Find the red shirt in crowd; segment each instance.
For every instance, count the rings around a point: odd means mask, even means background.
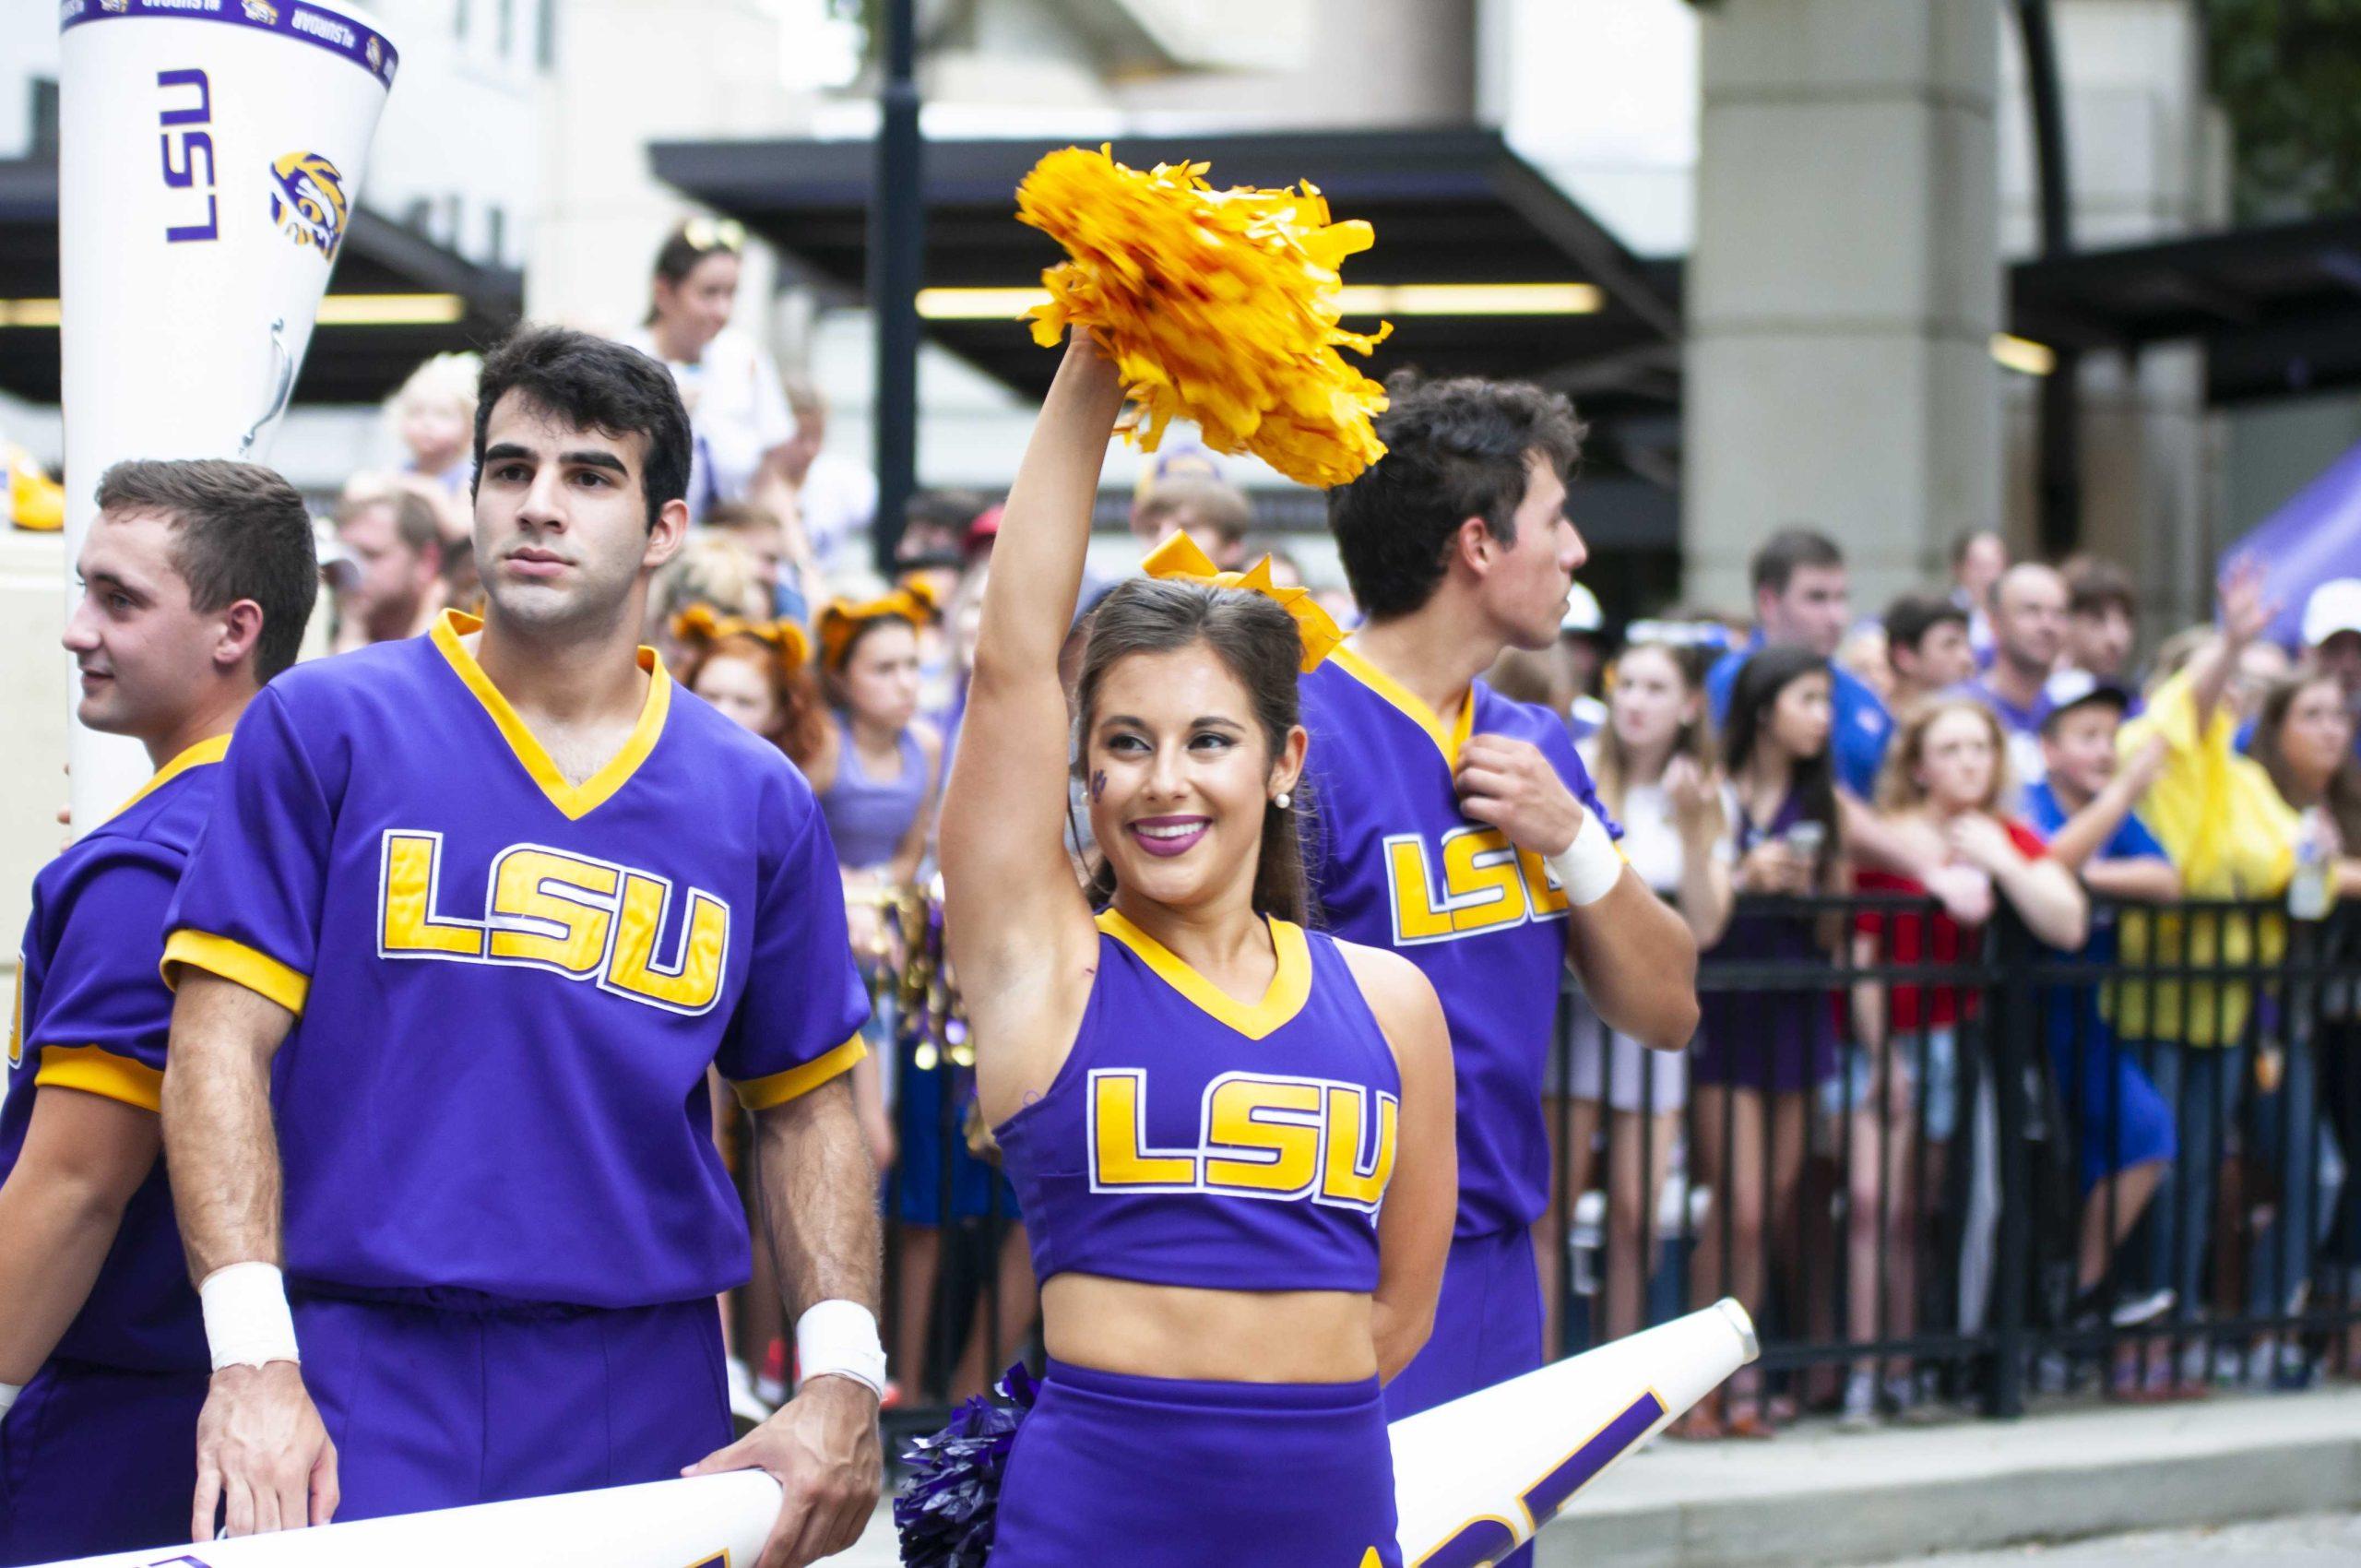
[[[1856,919],[1857,932],[1883,940],[1874,961],[1900,965],[1950,965],[1975,961],[1979,956],[1981,926],[1964,926],[1940,909],[1929,916],[1913,912],[1862,911]],[[1949,985],[1925,986],[1897,983],[1891,988],[1888,1026],[1891,1036],[1921,1027],[1944,1028],[1975,1013],[1977,999],[1975,991]],[[1856,887],[1862,892],[1926,897],[1926,885],[1911,877],[1866,867],[1856,873]],[[2030,860],[2046,857],[2047,844],[2035,832],[2019,821],[2004,817],[2000,820],[2017,851]],[[1925,1017],[1921,1017],[1921,992],[1926,992]]]

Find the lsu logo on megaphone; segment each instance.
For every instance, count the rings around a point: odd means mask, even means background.
[[[333,262],[348,222],[348,201],[341,174],[328,159],[315,152],[299,151],[282,156],[272,164],[275,184],[271,192],[271,218],[298,246],[317,248],[325,261]]]

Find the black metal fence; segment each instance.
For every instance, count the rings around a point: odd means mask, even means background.
[[[2005,909],[1962,940],[1924,899],[1864,897],[1741,901],[1732,936],[1700,963],[1705,1026],[1689,1052],[1659,1053],[1612,1041],[1570,988],[1547,1077],[1558,1200],[1536,1228],[1557,1350],[1567,1354],[1734,1293],[1757,1315],[1764,1356],[1723,1396],[1718,1420],[1743,1428],[1820,1408],[1865,1421],[1943,1408],[2013,1415],[2041,1394],[2091,1392],[2138,1399],[2185,1396],[2212,1382],[2295,1384],[2361,1370],[2361,917],[2297,922],[2277,903],[2094,904],[2092,944],[2074,955],[2044,950]],[[924,1426],[1035,1345],[1037,1296],[1012,1193],[976,1146],[971,1051],[943,971],[939,912],[917,897],[895,907],[870,956],[893,1158],[882,1183],[886,1241],[885,1336],[901,1396],[888,1424]],[[757,1358],[778,1316],[758,1301],[741,1319],[741,1353]]]

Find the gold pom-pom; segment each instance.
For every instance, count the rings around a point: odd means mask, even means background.
[[[1342,258],[1370,246],[1374,234],[1366,221],[1331,222],[1327,202],[1308,181],[1296,190],[1212,189],[1203,163],[1162,164],[1144,173],[1113,161],[1109,152],[1069,148],[1046,155],[1018,188],[1019,217],[1058,241],[1071,258],[1043,274],[1051,300],[1027,313],[1037,342],[1054,347],[1071,328],[1088,328],[1116,362],[1131,401],[1125,433],[1143,450],[1154,451],[1171,419],[1193,421],[1214,451],[1253,454],[1299,482],[1323,488],[1347,482],[1385,452],[1370,420],[1387,405],[1382,388],[1340,358],[1340,347],[1365,354],[1392,329],[1357,335],[1337,327]]]

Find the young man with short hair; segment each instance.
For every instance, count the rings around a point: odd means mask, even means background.
[[[1730,694],[1747,659],[1765,646],[1800,646],[1832,661],[1833,722],[1830,743],[1839,784],[1861,802],[1874,799],[1877,778],[1892,730],[1892,721],[1879,695],[1857,676],[1833,660],[1850,624],[1848,578],[1842,551],[1822,534],[1801,527],[1780,529],[1756,552],[1750,566],[1756,608],[1756,629],[1747,643],[1725,655],[1709,671],[1706,685],[1717,730],[1726,721]]]
[[[209,1539],[219,1506],[233,1535],[746,1467],[776,1475],[786,1495],[759,1568],[796,1568],[847,1547],[866,1525],[880,1481],[875,1182],[848,1088],[867,1004],[849,953],[834,849],[809,786],[777,750],[683,693],[638,641],[649,584],[688,529],[689,422],[669,373],[636,350],[562,328],[526,328],[486,358],[479,403],[473,538],[488,602],[482,623],[447,612],[429,636],[326,660],[270,687],[243,718],[210,819],[167,918],[166,968],[180,988],[162,1104],[175,1195],[215,1370],[199,1428],[193,1535]],[[742,1442],[730,1439],[717,1295],[749,1277],[747,1225],[712,1139],[705,1081],[716,1065],[753,1112],[760,1210],[786,1293],[800,1305],[801,1393]]]
[[[2087,554],[2070,559],[2061,569],[2069,596],[2064,662],[2066,667],[2085,671],[2098,681],[2130,688],[2131,658],[2137,641],[2139,608],[2136,590],[2129,573],[2112,560]]]
[[[1883,621],[1887,640],[1886,655],[1892,683],[1888,704],[1890,710],[1899,714],[1971,677],[1975,671],[1974,655],[1968,641],[1968,613],[1950,600],[1913,593],[1899,598],[1889,607]]]
[[[1684,923],[1622,863],[1608,819],[1558,714],[1502,698],[1477,677],[1509,647],[1545,650],[1556,641],[1584,545],[1565,513],[1565,486],[1582,433],[1565,398],[1523,384],[1396,378],[1377,428],[1388,453],[1329,499],[1330,526],[1365,625],[1302,683],[1302,719],[1311,736],[1305,777],[1321,845],[1306,847],[1323,910],[1339,936],[1401,951],[1432,980],[1450,1017],[1458,1100],[1459,1212],[1432,1336],[1385,1394],[1395,1419],[1536,1368],[1542,1359],[1542,1298],[1530,1226],[1548,1204],[1551,1180],[1541,1100],[1562,973],[1570,965],[1608,1025],[1665,1051],[1684,1049],[1696,1027],[1695,948]]]
[[[336,595],[338,651],[422,635],[442,607],[445,543],[434,505],[409,489],[393,488],[347,500],[337,510],[334,529],[344,557],[343,579]]]
[[[2048,707],[2044,693],[2065,645],[2068,601],[2065,581],[2054,568],[2035,563],[2022,563],[2008,569],[1992,586],[1989,600],[1995,655],[1989,669],[1959,685],[1959,692],[1985,705],[1998,718],[2006,735],[2012,792],[2005,804],[2016,813],[2023,789],[2043,778],[2044,765],[2038,734]]]
[[[1181,477],[1161,481],[1133,505],[1131,527],[1145,549],[1151,549],[1176,532],[1186,532],[1221,570],[1238,570],[1246,564],[1241,546],[1253,523],[1252,504],[1244,493],[1216,478]]]
[[[87,831],[38,875],[23,943],[5,1100],[0,1107],[0,1563],[39,1562],[152,1547],[178,1537],[196,1479],[194,1435],[207,1384],[207,1351],[161,1165],[158,1111],[172,1002],[159,975],[166,909],[211,802],[232,727],[256,691],[294,659],[319,587],[311,521],[301,496],[275,472],[250,464],[208,460],[121,462],[101,479],[97,515],[77,561],[84,589],[62,638],[81,672],[80,721],[143,742],[158,772],[119,812]]]

